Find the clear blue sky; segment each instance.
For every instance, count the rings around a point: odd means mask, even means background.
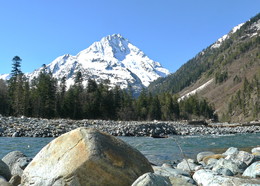
[[[99,41],[101,38],[110,34],[120,33],[132,43],[145,52],[150,58],[159,62],[172,72],[176,71],[179,67],[193,57],[199,52],[227,33],[235,26],[248,20],[260,12],[260,0],[146,0],[0,0],[0,74],[11,72],[12,59],[16,54],[22,58],[22,72],[31,72],[35,69],[39,68],[42,64],[49,64],[57,57],[68,53],[74,55],[91,45],[95,41]]]

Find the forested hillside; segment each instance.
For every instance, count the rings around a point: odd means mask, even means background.
[[[196,89],[210,80],[215,80],[202,90],[197,92],[198,96],[206,98],[210,103],[214,104],[217,111],[222,121],[240,122],[260,119],[259,116],[259,97],[258,89],[255,85],[259,85],[260,61],[260,13],[247,22],[241,25],[241,27],[234,29],[219,42],[217,42],[208,47],[186,63],[179,70],[165,78],[161,78],[151,83],[148,89],[154,94],[160,93],[162,92],[177,93],[182,96]],[[244,100],[242,102],[234,103],[234,100]],[[245,88],[245,84],[248,83],[249,88]]]
[[[66,88],[66,78],[64,77],[60,83],[46,70],[46,66],[43,67],[38,77],[29,82],[21,71],[21,57],[15,56],[13,60],[11,79],[6,82],[0,79],[0,114],[8,116],[25,116],[30,117],[53,118],[89,119],[102,119],[125,120],[174,120],[198,118],[203,119],[209,119],[214,118],[214,107],[209,104],[206,100],[193,96],[186,100],[178,102],[178,97],[171,94],[165,93],[154,96],[150,94],[144,88],[138,99],[134,98],[131,91],[121,89],[117,86],[114,88],[109,88],[109,81],[98,83],[92,79],[88,79],[87,87],[83,85],[83,80],[81,72],[77,72],[72,86]]]

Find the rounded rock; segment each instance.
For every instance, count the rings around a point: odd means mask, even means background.
[[[161,176],[162,175],[158,175],[153,173],[145,173],[145,174],[139,177],[132,185],[133,186],[143,186],[147,185],[152,186],[167,186],[172,185],[169,179],[169,178]]]
[[[140,176],[148,172],[153,172],[153,169],[147,159],[138,151],[119,139],[104,133],[98,131],[94,129],[78,128],[55,139],[47,145],[38,153],[30,164],[26,168],[23,173],[21,185],[28,186],[33,181],[35,185],[97,185],[130,185]]]
[[[212,155],[216,154],[215,153],[210,151],[204,151],[206,152],[201,152],[197,154],[197,161],[200,162],[202,161],[204,157]]]

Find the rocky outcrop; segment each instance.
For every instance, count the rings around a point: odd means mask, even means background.
[[[102,185],[130,185],[140,176],[148,172],[153,172],[153,169],[147,159],[138,151],[134,149],[121,140],[110,135],[98,131],[94,129],[78,128],[55,139],[42,149],[24,171],[22,177],[22,185],[26,186],[31,185]]]

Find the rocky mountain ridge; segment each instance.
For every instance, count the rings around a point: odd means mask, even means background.
[[[208,99],[209,102],[215,105],[216,109],[221,121],[241,122],[260,119],[259,111],[260,112],[259,104],[260,100],[259,92],[260,76],[260,56],[259,52],[260,44],[260,13],[245,23],[240,24],[232,29],[228,34],[223,36],[214,43],[199,53],[185,64],[178,70],[174,73],[164,78],[160,78],[151,83],[148,88],[150,92],[157,93],[168,92],[177,94],[182,98],[195,94]],[[230,103],[236,99],[236,104]]]
[[[68,87],[74,83],[74,79],[77,72],[80,71],[83,77],[83,84],[86,85],[88,78],[94,79],[99,83],[109,79],[109,86],[113,87],[117,85],[121,88],[124,89],[130,86],[132,87],[134,91],[138,92],[143,88],[147,87],[150,83],[160,77],[164,77],[169,74],[168,70],[162,67],[160,63],[152,60],[141,50],[132,44],[130,41],[119,34],[113,34],[103,38],[99,41],[94,43],[86,49],[81,51],[75,56],[68,54],[59,57],[45,66],[46,70],[52,73],[55,78],[59,81],[64,77],[66,77]],[[25,75],[31,80],[39,75],[42,69],[40,68]],[[5,79],[9,76],[3,74],[1,78]]]

